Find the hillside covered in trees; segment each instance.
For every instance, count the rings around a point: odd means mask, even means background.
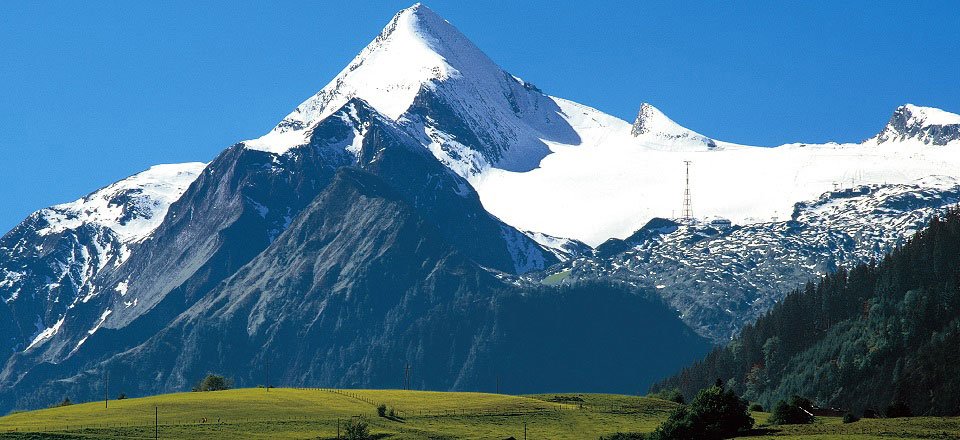
[[[868,409],[881,410],[894,403],[906,404],[914,414],[960,415],[960,245],[960,209],[952,209],[942,217],[933,219],[927,228],[918,232],[905,244],[885,257],[883,261],[840,270],[791,293],[771,311],[752,325],[746,326],[738,337],[724,347],[715,349],[706,358],[652,387],[654,391],[678,388],[688,399],[719,378],[744,397],[767,407],[794,394],[808,397],[821,407],[833,407],[860,413]]]

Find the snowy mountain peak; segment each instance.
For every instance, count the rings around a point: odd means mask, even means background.
[[[396,122],[406,131],[414,136],[442,162],[463,177],[476,175],[491,167],[513,171],[528,171],[535,168],[550,151],[547,142],[575,145],[581,142],[578,132],[571,126],[557,102],[532,85],[504,71],[451,24],[425,6],[417,4],[396,14],[381,32],[354,60],[317,94],[306,100],[265,136],[244,143],[247,148],[283,154],[292,148],[308,142],[309,133],[315,126],[353,98],[362,99],[379,113]]]
[[[960,141],[960,116],[937,108],[916,106],[912,104],[906,104],[897,108],[887,125],[875,138],[878,144],[891,141],[898,142],[912,140],[934,145],[946,145],[952,142]]]
[[[636,119],[631,130],[631,134],[635,137],[645,137],[658,138],[662,140],[679,141],[692,141],[695,143],[703,144],[712,149],[717,147],[715,142],[709,138],[679,125],[668,117],[662,112],[651,104],[644,102],[641,105]]]
[[[305,133],[310,127],[331,114],[355,97],[363,99],[379,112],[395,120],[407,111],[422,88],[432,82],[468,75],[474,77],[503,76],[498,66],[453,26],[426,6],[418,3],[397,13],[374,40],[357,55],[335,78],[316,94],[302,103],[268,134],[258,139],[244,142],[247,147],[282,154],[290,148],[305,143]]]
[[[683,128],[671,120],[663,113],[651,104],[645,102],[640,105],[638,114],[632,128],[631,132],[634,136],[638,136],[646,134],[658,133],[664,131],[677,131]]]

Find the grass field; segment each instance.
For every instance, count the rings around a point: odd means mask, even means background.
[[[571,270],[566,270],[549,275],[541,281],[542,284],[550,286],[558,285],[571,274]]]
[[[524,439],[524,424],[528,439],[593,439],[616,432],[650,432],[677,406],[671,402],[632,396],[585,394],[553,394],[518,396],[477,393],[457,393],[387,390],[244,389],[217,392],[173,394],[111,402],[106,410],[102,401],[13,414],[0,418],[0,439],[147,439],[155,436],[155,417],[159,412],[159,437],[166,439],[336,439],[338,421],[343,425],[359,415],[368,423],[375,438],[404,439]],[[761,429],[751,438],[844,439],[901,439],[960,438],[960,418],[923,418],[867,420],[845,425],[835,418],[821,418],[813,425]],[[378,418],[376,407],[380,402],[395,410],[397,418]],[[766,422],[767,413],[754,413],[758,423]]]

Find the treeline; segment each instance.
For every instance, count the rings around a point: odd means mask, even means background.
[[[679,389],[688,399],[718,378],[726,380],[729,387],[747,399],[767,407],[792,395],[801,395],[812,399],[816,405],[863,413],[880,412],[891,404],[906,405],[915,414],[960,415],[960,245],[960,210],[952,209],[943,216],[932,219],[929,225],[879,262],[861,265],[849,270],[842,269],[791,293],[768,314],[743,329],[740,335],[725,347],[715,349],[705,358],[672,377],[654,385],[652,391]]]

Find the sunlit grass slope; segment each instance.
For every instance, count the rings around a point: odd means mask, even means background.
[[[657,399],[618,395],[565,393],[519,396],[478,393],[463,393],[387,390],[264,389],[260,388],[201,393],[183,393],[114,401],[106,409],[101,401],[13,414],[0,418],[0,439],[62,440],[69,439],[146,439],[155,437],[155,415],[159,412],[159,437],[166,439],[336,439],[338,421],[342,426],[360,416],[368,423],[375,438],[404,439],[522,439],[526,424],[528,439],[594,439],[617,432],[650,432],[667,417],[677,404]],[[843,425],[838,418],[820,418],[812,425],[776,427],[760,427],[750,439],[778,438],[807,439],[960,439],[960,418],[919,417],[906,419],[871,419]],[[378,418],[377,407],[381,403],[394,410],[395,418]],[[753,413],[759,425],[765,424],[768,413]]]
[[[110,402],[106,410],[102,401],[7,415],[0,419],[0,438],[153,438],[155,410],[159,411],[159,433],[161,438],[176,439],[223,438],[301,439],[336,438],[338,420],[344,425],[357,415],[370,424],[372,434],[392,439],[473,439],[522,438],[525,423],[528,438],[573,439],[593,438],[619,431],[627,432],[650,431],[676,406],[671,402],[637,397],[580,395],[587,405],[564,400],[564,394],[523,397],[480,393],[459,393],[389,390],[240,389],[220,392],[172,394]],[[381,402],[394,410],[398,417],[391,419],[378,417],[376,408]],[[25,436],[25,432],[46,433],[42,436]]]

